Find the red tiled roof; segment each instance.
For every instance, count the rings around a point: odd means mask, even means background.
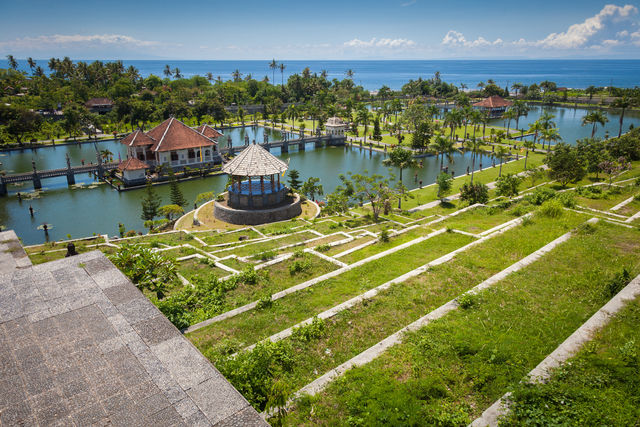
[[[130,147],[137,146],[146,146],[153,145],[156,141],[152,138],[140,130],[136,130],[136,131],[128,135],[120,141],[122,143]]]
[[[147,132],[147,135],[154,139],[156,142],[151,148],[152,151],[156,151],[163,152],[182,149],[197,148],[211,146],[216,143],[200,133],[174,118],[169,118],[154,128]]]
[[[117,166],[120,171],[130,170],[128,171],[147,169],[150,167],[146,163],[136,158],[132,157],[122,162]]]
[[[481,101],[473,104],[473,106],[477,107],[494,108],[499,108],[512,106],[513,102],[506,100],[501,97],[497,95],[494,95]]]
[[[85,104],[85,106],[89,107],[96,106],[106,106],[104,105],[112,106],[114,103],[110,99],[106,98],[93,98],[88,100]]]
[[[204,124],[197,128],[196,129],[197,131],[207,137],[213,140],[215,140],[223,135],[222,133],[210,126],[206,124]]]

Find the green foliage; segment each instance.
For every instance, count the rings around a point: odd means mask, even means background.
[[[199,204],[213,200],[216,196],[214,192],[205,192],[197,195],[197,196],[194,203]]]
[[[518,195],[518,189],[521,179],[517,176],[513,174],[506,174],[499,177],[496,182],[497,194],[501,196],[512,197]]]
[[[170,195],[171,204],[183,207],[187,204],[187,202],[182,193],[178,185],[178,183],[174,173],[173,169],[169,168]]]
[[[141,202],[142,206],[142,210],[141,219],[145,221],[152,221],[158,214],[158,210],[160,206],[161,202],[160,198],[157,195],[150,181],[146,185],[145,192],[143,198]]]
[[[631,275],[629,270],[625,266],[621,271],[615,274],[615,276],[611,279],[607,285],[606,290],[607,297],[611,298],[620,292],[631,280]]]
[[[291,190],[295,191],[299,191],[302,185],[302,181],[300,179],[300,175],[298,171],[294,169],[290,169],[288,173],[288,185]]]
[[[531,194],[526,195],[526,200],[535,205],[540,205],[546,201],[551,199],[555,196],[556,192],[552,189],[547,187],[538,187]]]
[[[556,198],[564,207],[571,208],[575,208],[577,204],[574,194],[567,192],[557,193]]]
[[[419,150],[423,150],[429,145],[430,141],[433,136],[434,132],[432,122],[428,121],[423,121],[418,125],[416,130],[411,136],[411,147]]]
[[[551,218],[558,218],[563,215],[563,208],[560,202],[554,199],[552,199],[543,203],[539,209],[539,213],[544,216]]]
[[[387,229],[386,227],[382,229],[380,233],[379,240],[384,243],[389,242],[390,238],[390,234],[388,228]]]
[[[140,289],[155,293],[158,299],[163,299],[168,285],[177,279],[177,270],[174,262],[165,258],[160,254],[142,246],[125,244],[114,254],[109,257],[114,264]]]
[[[474,306],[477,302],[477,298],[473,294],[465,293],[463,294],[457,298],[457,301],[460,307],[464,309],[468,309]]]
[[[258,299],[256,306],[256,309],[261,310],[263,310],[269,308],[273,305],[273,300],[271,295],[265,295]]]
[[[489,199],[489,191],[488,187],[484,184],[477,182],[472,184],[467,182],[465,182],[460,189],[460,199],[467,202],[471,205],[478,203],[487,203]]]
[[[618,138],[614,138],[607,140],[606,147],[611,156],[615,158],[622,157],[629,161],[640,160],[640,128],[635,128]]]
[[[576,182],[583,178],[586,174],[586,170],[583,163],[583,160],[578,151],[578,149],[567,144],[559,143],[555,147],[546,157],[545,162],[550,169],[549,175],[553,179],[557,180],[562,186],[566,186],[569,182]]]
[[[327,251],[332,247],[328,244],[323,244],[316,246],[315,249],[318,252],[325,252]],[[336,224],[331,224],[334,225]]]
[[[326,334],[326,324],[324,320],[319,318],[315,315],[311,323],[293,329],[292,336],[293,339],[304,342],[308,342],[315,339],[323,338]]]
[[[312,263],[309,255],[305,254],[301,259],[297,259],[289,265],[289,273],[293,276],[300,273],[306,273],[310,272],[312,267]]]
[[[441,172],[438,176],[436,181],[438,188],[437,198],[442,198],[449,194],[451,190],[452,186],[452,182],[453,180],[452,176],[445,172]]]
[[[239,353],[234,357],[221,358],[215,361],[216,367],[254,407],[261,411],[265,409],[268,401],[276,398],[273,393],[274,385],[281,374],[291,371],[294,360],[294,354],[289,342],[281,341],[274,343],[270,341],[257,343],[253,350]]]
[[[177,218],[184,214],[184,210],[181,206],[173,204],[169,204],[171,205],[166,205],[159,208],[159,214],[165,216],[167,220],[172,220]]]
[[[321,179],[314,177],[309,177],[304,183],[301,188],[301,192],[315,202],[315,196],[324,194],[322,185],[319,183]]]
[[[276,257],[278,253],[274,250],[268,250],[259,253],[254,256],[254,258],[260,259],[262,261],[267,261]]]

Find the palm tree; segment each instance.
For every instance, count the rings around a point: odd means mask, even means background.
[[[231,73],[231,77],[232,76],[234,82],[237,82],[241,80],[242,73],[237,69]]]
[[[33,71],[36,66],[36,61],[32,59],[34,58],[28,57],[27,60],[27,62],[29,66],[32,73],[33,75]]]
[[[328,74],[327,70],[323,69],[322,71],[321,69],[320,76],[324,79],[326,79],[328,75]]]
[[[173,72],[174,76],[175,79],[179,79],[183,77],[181,74],[180,69],[176,67]]]
[[[474,137],[473,137],[470,142],[470,148],[472,152],[472,165],[471,184],[473,184],[475,165],[476,158],[477,154],[481,151],[482,142],[481,140]]]
[[[597,88],[594,86],[592,85],[587,88],[586,88],[585,92],[589,95],[589,101],[591,101],[594,94],[597,93]]]
[[[212,72],[207,72],[206,75],[207,80],[210,82],[214,79]]]
[[[518,129],[519,125],[519,118],[524,115],[526,115],[529,111],[529,107],[524,102],[520,100],[516,100],[513,104],[512,108],[515,112],[516,116],[516,129]]]
[[[17,70],[18,64],[18,63],[14,56],[10,54],[6,56],[6,57],[8,61],[9,67],[14,70]]]
[[[347,77],[348,78],[352,80],[353,80],[354,72],[352,69],[348,69],[345,73]]]
[[[167,64],[166,64],[164,69],[163,72],[165,76],[165,77],[169,78],[171,77],[173,73],[169,65]]]
[[[501,172],[503,160],[508,157],[508,153],[509,151],[505,146],[501,145],[500,145],[495,149],[494,156],[494,157],[499,159],[500,161],[499,177],[501,176]]]
[[[616,108],[621,109],[621,113],[619,121],[619,132],[618,137],[620,137],[622,132],[623,123],[625,110],[634,104],[628,97],[624,96],[622,98],[618,98],[612,103],[612,107]]]
[[[56,70],[56,69],[58,65],[58,59],[52,57],[52,58],[49,59],[48,64],[48,68],[52,71]]]
[[[281,86],[284,86],[283,79],[283,74],[286,67],[284,63],[280,63],[279,67],[281,74]]]
[[[535,150],[535,142],[533,141],[529,141],[525,140],[524,142],[523,140],[523,146],[526,150],[524,166],[525,171],[527,169],[527,165],[528,155],[530,150]]]
[[[557,143],[557,142],[562,140],[557,128],[550,128],[546,129],[543,129],[542,134],[543,139],[548,142],[548,146],[547,150],[550,151],[551,143],[552,142]]]
[[[528,132],[534,134],[533,145],[535,150],[535,145],[537,141],[538,135],[543,129],[543,127],[539,119],[533,123],[529,125],[529,127]],[[543,150],[544,148],[544,143],[543,145]]]
[[[357,112],[358,122],[364,126],[364,143],[366,144],[367,133],[369,121],[369,113],[367,109],[366,108],[362,108]]]
[[[391,166],[396,167],[400,169],[400,177],[399,181],[402,185],[402,173],[404,168],[413,167],[417,166],[417,163],[413,156],[412,152],[401,147],[397,146],[389,153],[389,157],[383,160],[383,164],[386,166]],[[401,203],[402,197],[398,197],[398,209],[401,209]]]
[[[507,109],[503,115],[503,119],[507,120],[507,132],[506,130],[507,137],[509,136],[510,124],[511,121],[516,118],[516,114],[515,110],[511,109]]]
[[[278,65],[274,58],[269,64],[269,67],[272,71],[272,81],[276,80],[275,79],[275,71],[278,67]]]
[[[445,153],[450,154],[455,148],[453,142],[447,138],[441,135],[437,135],[434,140],[430,145],[429,143],[429,148],[435,151],[437,155],[441,156],[440,163],[440,170],[444,169],[443,168],[443,161]]]
[[[518,97],[519,92],[523,85],[520,83],[515,82],[517,83],[512,84],[511,89],[515,91],[516,92],[515,96]]]
[[[606,114],[602,111],[598,110],[599,111],[594,111],[587,114],[583,117],[582,122],[582,126],[589,125],[587,124],[592,124],[592,131],[591,138],[593,138],[595,134],[598,123],[603,127],[609,120]]]

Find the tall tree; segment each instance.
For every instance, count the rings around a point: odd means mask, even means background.
[[[502,166],[503,160],[507,158],[508,156],[508,149],[504,146],[499,144],[495,150],[494,155],[500,161],[499,170],[499,177],[501,176]]]
[[[582,126],[592,125],[592,132],[591,137],[593,138],[595,135],[598,123],[603,127],[609,120],[605,112],[598,110],[586,114],[582,119]]]
[[[174,172],[172,168],[169,168],[168,175],[169,173],[170,191],[170,196],[171,204],[176,205],[182,207],[186,206],[187,202],[183,194],[180,189]]]
[[[299,172],[295,169],[290,169],[288,175],[288,184],[290,189],[294,191],[299,191],[302,185],[302,181],[300,180],[300,176]]]
[[[391,166],[399,168],[400,172],[399,178],[399,182],[402,186],[403,181],[402,176],[403,169],[411,167],[415,167],[417,163],[413,156],[412,152],[399,146],[397,146],[389,153],[389,157],[383,160],[383,164],[386,166]],[[398,208],[401,209],[401,203],[402,197],[398,197]]]
[[[145,192],[141,202],[142,208],[141,220],[145,221],[152,221],[158,214],[158,210],[161,203],[160,199],[153,188],[152,184],[149,180],[146,185]]]
[[[633,105],[631,99],[626,96],[616,99],[612,104],[612,107],[620,109],[621,111],[619,122],[619,130],[618,137],[620,137],[622,132],[623,122],[626,109]]]
[[[18,63],[14,56],[10,54],[6,56],[10,68],[17,71]]]
[[[168,64],[166,64],[164,69],[163,72],[165,76],[165,77],[170,78],[173,74],[173,72]]]
[[[284,87],[284,70],[286,69],[286,65],[284,63],[280,63],[279,65],[279,69],[281,73],[281,86]]]
[[[269,67],[272,71],[272,82],[275,81],[275,71],[278,67],[278,65],[274,58],[269,64]]]
[[[320,183],[320,179],[315,177],[309,177],[302,186],[301,192],[307,196],[315,202],[315,195],[323,195],[323,188]]]

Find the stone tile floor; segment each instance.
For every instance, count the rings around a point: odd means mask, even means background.
[[[266,425],[259,415],[213,366],[101,252],[95,251],[32,267],[14,232],[0,232],[0,425],[119,425],[126,426],[149,425],[160,426],[189,425]]]

